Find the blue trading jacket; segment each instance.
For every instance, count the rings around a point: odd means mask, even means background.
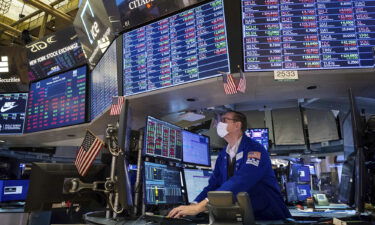
[[[197,197],[194,201],[199,202],[206,198],[209,191],[232,191],[235,197],[240,192],[246,192],[249,194],[254,212],[254,215],[257,220],[277,220],[291,217],[290,213],[285,205],[281,195],[268,153],[263,146],[247,137],[245,134],[243,136],[237,152],[234,175],[229,179],[227,179],[227,159],[228,155],[225,148],[219,153],[212,176],[210,177],[208,186],[204,188],[202,192]]]

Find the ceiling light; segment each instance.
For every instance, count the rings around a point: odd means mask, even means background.
[[[0,143],[5,143],[5,141],[4,140],[0,140]]]

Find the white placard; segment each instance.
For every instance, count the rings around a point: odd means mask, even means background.
[[[298,80],[298,71],[293,71],[279,70],[275,70],[274,73],[274,79],[280,81],[293,81]]]

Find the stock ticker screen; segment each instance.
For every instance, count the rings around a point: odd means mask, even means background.
[[[0,94],[0,135],[7,134],[22,134],[23,130],[24,122],[25,118],[26,106],[28,95],[27,93],[8,93],[6,94]]]
[[[159,157],[181,161],[182,159],[182,129],[179,127],[169,123],[150,117],[147,118],[147,123],[145,143],[145,154],[149,156]]]
[[[260,144],[267,150],[269,149],[269,133],[268,128],[252,128],[245,131],[245,135],[249,137]]]
[[[124,88],[126,96],[181,84],[211,77],[219,75],[218,71],[229,72],[229,62],[224,11],[224,6],[222,0],[216,0],[211,2],[169,17],[154,23],[147,25],[124,34],[123,43],[124,49],[123,53],[124,61]]]
[[[370,0],[253,0],[242,0],[243,41],[244,51],[244,65],[245,71],[299,70],[318,69],[363,68],[372,68],[374,64],[373,48],[375,44],[375,1]]]
[[[93,120],[104,112],[112,103],[112,96],[119,96],[118,89],[117,71],[116,48],[116,39],[107,50],[100,60],[96,65],[91,74],[90,84],[90,119]]]
[[[76,69],[53,76],[43,80],[31,83],[28,102],[27,111],[25,131],[28,132],[32,132],[82,123],[85,122],[86,108],[86,77],[87,69],[85,65]]]
[[[183,201],[181,187],[181,169],[176,167],[167,166],[167,165],[145,162],[144,170],[145,180],[145,201],[147,205],[169,204],[171,205],[184,203]]]

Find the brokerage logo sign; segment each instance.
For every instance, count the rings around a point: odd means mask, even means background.
[[[0,73],[8,73],[9,71],[9,67],[8,56],[1,56],[0,59],[1,57],[0,66]]]
[[[48,46],[49,45],[56,42],[55,37],[55,35],[52,36],[47,38],[46,41],[40,41],[30,44],[32,45],[27,45],[26,48],[30,49],[30,51],[34,53],[47,48]]]

